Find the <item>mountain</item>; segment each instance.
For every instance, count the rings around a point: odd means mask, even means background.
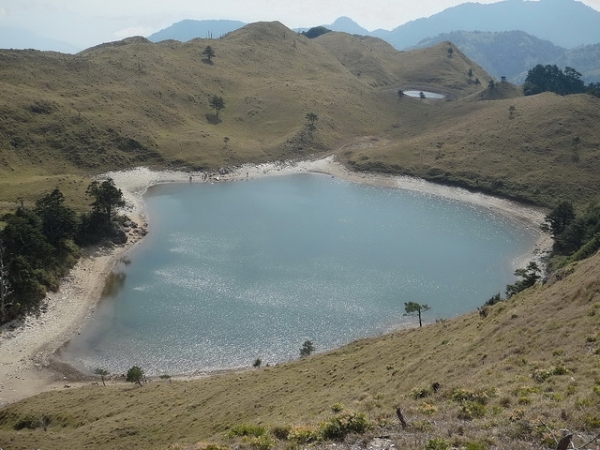
[[[43,37],[20,28],[6,27],[0,27],[0,48],[9,49],[34,49],[42,51],[52,51],[64,53],[77,53],[80,49],[70,44],[63,42]]]
[[[425,48],[446,41],[450,41],[458,47],[468,57],[479,64],[491,75],[498,79],[504,76],[511,82],[517,84],[522,84],[526,77],[528,70],[538,64],[549,65],[556,65],[561,68],[568,66],[575,68],[582,74],[582,79],[587,83],[600,81],[600,44],[581,46],[574,49],[566,49],[555,45],[549,41],[539,39],[522,31],[492,32],[479,32],[456,31],[449,33],[445,33],[422,41],[414,48]]]
[[[377,30],[371,34],[389,42],[398,50],[417,45],[421,40],[444,33],[449,33],[457,30],[498,32],[516,30],[520,30],[544,40],[548,40],[559,46],[571,48],[583,45],[600,43],[600,12],[580,2],[573,0],[543,0],[537,1],[508,0],[490,4],[466,3],[447,9],[428,18],[417,19],[400,26],[391,31]]]
[[[399,52],[381,39],[330,32],[311,40],[277,23],[253,23],[217,39],[195,39],[185,43],[170,40],[154,43],[140,37],[105,44],[71,55],[34,51],[0,51],[0,143],[0,202],[32,199],[57,186],[83,203],[86,197],[65,173],[82,175],[142,165],[201,170],[252,162],[303,158],[335,151],[338,158],[356,169],[411,175],[544,205],[552,205],[559,197],[582,203],[596,196],[600,163],[594,152],[600,136],[596,121],[599,100],[588,95],[561,97],[549,94],[523,98],[522,90],[509,83],[499,83],[493,91],[487,88],[490,75],[448,41],[425,49]],[[409,89],[445,94],[445,100],[416,99],[398,94]],[[208,100],[216,94],[224,99],[225,107],[216,121]],[[319,116],[314,130],[305,122],[308,112]],[[202,52],[210,44],[216,55],[208,62]]]
[[[149,36],[148,39],[153,42],[158,42],[171,39],[186,42],[195,38],[218,38],[232,31],[239,29],[245,25],[243,22],[230,20],[183,20],[172,25]]]

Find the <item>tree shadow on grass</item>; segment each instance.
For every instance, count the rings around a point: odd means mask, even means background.
[[[216,114],[208,113],[207,115],[206,113],[206,118],[209,123],[215,125],[221,123],[222,121]]]

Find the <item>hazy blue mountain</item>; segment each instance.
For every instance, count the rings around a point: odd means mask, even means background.
[[[340,17],[332,24],[323,26],[333,31],[344,32],[349,34],[358,35],[362,35],[366,36],[370,34],[368,30],[364,29],[351,19],[347,17]]]
[[[230,20],[183,20],[153,34],[148,37],[149,41],[156,42],[172,39],[185,42],[195,38],[218,38],[225,34],[240,28],[247,24],[243,22]]]
[[[417,19],[400,26],[391,31],[379,30],[370,34],[385,40],[398,49],[402,49],[417,45],[420,41],[429,37],[458,30],[499,32],[504,31],[519,30],[566,48],[600,43],[600,12],[580,2],[573,0],[543,0],[537,1],[508,0],[491,4],[466,3],[447,9],[428,18]]]
[[[582,77],[586,83],[600,81],[600,44],[583,46],[575,49],[567,49],[555,45],[549,41],[539,39],[522,31],[496,32],[477,32],[456,31],[450,33],[446,33],[421,41],[415,48],[421,48],[428,47],[444,41],[450,41],[454,44],[468,57],[479,64],[491,75],[498,79],[503,76],[513,83],[521,85],[524,81],[528,70],[539,64],[555,64],[562,69],[566,66],[572,67],[582,73]]]
[[[82,50],[70,44],[64,42],[43,37],[36,34],[20,28],[6,27],[0,27],[0,48],[5,49],[34,49],[44,51],[52,51],[64,53],[76,53]]]

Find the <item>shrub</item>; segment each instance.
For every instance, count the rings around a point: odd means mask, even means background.
[[[234,427],[227,433],[227,437],[231,438],[234,437],[242,437],[246,436],[259,437],[266,434],[266,429],[262,426],[242,424]]]
[[[464,420],[471,420],[484,417],[486,413],[486,409],[484,405],[478,402],[474,401],[466,401],[462,403],[458,418]]]
[[[487,445],[483,443],[479,442],[467,442],[464,446],[464,450],[485,450],[487,449]]]
[[[436,413],[438,409],[435,405],[432,405],[427,403],[423,403],[419,408],[419,411],[423,414],[428,415],[432,415]]]
[[[450,394],[451,399],[458,402],[462,402],[466,401],[480,403],[478,404],[484,405],[488,403],[490,399],[496,396],[497,392],[496,388],[489,388],[481,389],[474,391],[469,390],[460,388],[453,389]]]
[[[304,427],[295,427],[290,430],[288,437],[288,440],[298,442],[296,443],[305,444],[317,440],[318,434],[312,428]]]
[[[440,438],[434,438],[429,440],[425,447],[425,450],[447,450],[451,447],[450,446],[444,439]]]
[[[285,426],[274,426],[271,430],[271,432],[276,439],[283,440],[287,440],[290,434],[291,430],[291,426],[287,425],[283,425]]]
[[[416,387],[411,390],[411,395],[416,399],[424,398],[432,394],[432,390],[428,387]]]
[[[332,418],[320,426],[320,435],[327,440],[341,440],[350,434],[363,434],[373,426],[368,420],[365,415],[361,413],[357,414],[352,414],[348,413]]]
[[[344,410],[345,409],[345,405],[341,403],[334,403],[331,407],[331,408],[334,413],[338,413]]]
[[[268,434],[266,434],[256,437],[252,437],[250,441],[250,448],[257,450],[271,450],[274,446],[274,442]]]
[[[41,426],[41,420],[31,415],[26,415],[26,416],[19,418],[15,424],[13,428],[16,430],[28,429],[32,430],[40,426]]]
[[[589,416],[584,418],[586,429],[590,430],[592,429],[597,430],[595,429],[600,429],[600,417],[595,417]]]

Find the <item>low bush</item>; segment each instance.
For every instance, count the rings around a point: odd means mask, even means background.
[[[266,429],[262,426],[242,424],[234,427],[227,433],[227,437],[231,438],[234,437],[243,437],[245,436],[258,437],[262,436],[266,434]]]
[[[350,434],[363,434],[373,427],[372,425],[363,413],[353,414],[347,413],[330,419],[321,425],[320,430],[320,434],[324,440],[341,440]]]

